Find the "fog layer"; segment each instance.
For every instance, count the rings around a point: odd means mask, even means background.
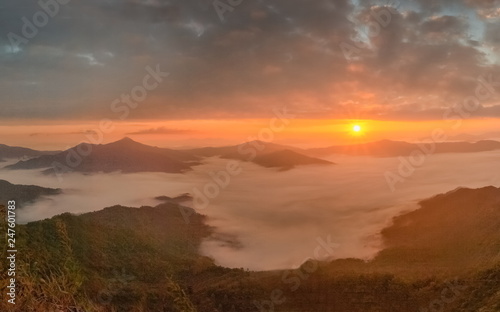
[[[388,185],[385,176],[387,170],[397,174],[400,160],[396,158],[336,157],[328,159],[339,164],[335,166],[305,166],[286,171],[262,168],[250,163],[242,163],[242,173],[232,177],[228,185],[199,212],[208,216],[208,223],[216,228],[216,234],[201,245],[201,252],[214,258],[218,264],[229,267],[240,267],[258,270],[265,270],[297,267],[307,259],[316,257],[314,250],[322,245],[319,241],[335,243],[333,258],[355,257],[366,259],[372,256],[382,247],[378,234],[383,227],[389,225],[393,216],[418,208],[417,201],[461,186],[474,188],[489,185],[500,186],[500,151],[474,154],[441,154],[428,157],[423,164],[402,182],[395,184],[394,192]],[[154,205],[159,203],[152,198],[161,195],[173,196],[183,193],[193,193],[195,188],[203,192],[205,186],[213,181],[209,173],[225,170],[228,160],[210,158],[205,165],[195,167],[194,171],[184,174],[145,173],[139,174],[66,174],[62,181],[32,170],[18,171],[0,170],[0,178],[16,184],[32,184],[47,187],[64,189],[64,194],[43,199],[19,210],[19,222],[27,222],[41,219],[65,212],[80,213],[97,210],[117,204],[129,206]]]

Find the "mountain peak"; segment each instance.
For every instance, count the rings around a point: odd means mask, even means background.
[[[125,136],[127,137],[124,137],[121,139],[115,142],[115,143],[118,142],[128,142],[139,143],[135,141],[129,137]]]
[[[134,146],[145,145],[143,144],[138,142],[128,137],[125,137],[117,141],[109,143],[109,144],[106,145],[119,146]]]

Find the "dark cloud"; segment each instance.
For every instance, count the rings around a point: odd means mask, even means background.
[[[126,134],[129,135],[139,135],[158,134],[180,135],[181,135],[194,133],[193,132],[192,130],[180,129],[171,129],[163,127],[159,127],[155,128],[152,128],[144,130],[128,133]]]
[[[486,26],[485,38],[487,42],[497,45],[500,45],[500,23],[487,23]]]
[[[486,8],[490,8],[497,7],[500,5],[500,1],[498,0],[464,0],[466,4],[475,7]]]
[[[273,107],[285,104],[305,117],[309,114],[332,118],[339,117],[344,110],[368,111],[380,110],[380,114],[393,115],[404,105],[416,103],[426,111],[432,112],[450,105],[474,91],[476,78],[483,73],[499,73],[498,63],[494,56],[499,43],[496,24],[472,17],[469,12],[494,8],[491,1],[440,2],[421,0],[419,6],[403,0],[400,5],[379,1],[355,3],[346,0],[318,1],[295,0],[245,1],[231,11],[226,11],[222,22],[210,1],[115,0],[74,2],[59,6],[59,12],[26,44],[21,44],[19,50],[11,48],[8,36],[11,32],[22,36],[23,16],[31,19],[40,8],[35,2],[24,0],[6,0],[0,15],[0,87],[2,99],[0,114],[3,118],[99,118],[112,116],[110,103],[143,82],[146,67],[159,65],[171,75],[132,112],[129,118],[213,118],[270,116]],[[341,45],[354,47],[353,59],[346,60]]]
[[[448,35],[449,36],[466,36],[467,24],[463,18],[454,16],[445,15],[443,16],[436,16],[426,20],[422,25],[421,29],[423,34],[437,35],[441,37]]]

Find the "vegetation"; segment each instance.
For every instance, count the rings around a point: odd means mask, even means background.
[[[10,200],[15,200],[18,205],[22,205],[26,203],[33,202],[37,199],[43,196],[58,195],[63,191],[60,189],[46,188],[38,186],[32,185],[18,185],[12,184],[4,180],[0,180],[0,202],[5,203]]]
[[[17,266],[18,295],[14,311],[196,311],[183,289],[175,280],[197,266],[212,265],[211,260],[196,255],[196,249],[202,237],[208,234],[209,228],[203,224],[203,217],[199,215],[192,215],[190,225],[186,225],[177,206],[166,204],[155,207],[130,208],[117,206],[108,208],[98,212],[75,216],[67,213],[50,219],[17,226],[18,238],[17,245],[18,253]],[[0,310],[8,312],[10,307],[4,299],[0,304]],[[2,289],[7,286],[7,276],[2,276]],[[5,268],[1,268],[2,274],[6,273]],[[3,249],[2,260],[6,256]]]

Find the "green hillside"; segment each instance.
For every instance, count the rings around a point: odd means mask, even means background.
[[[211,260],[196,255],[196,249],[202,237],[209,234],[210,229],[203,224],[203,216],[193,215],[186,225],[177,205],[166,204],[155,207],[130,208],[117,206],[108,208],[101,211],[77,216],[67,214],[17,227],[18,271],[19,290],[16,311],[114,311],[118,308],[130,311],[196,311],[183,288],[176,282],[182,275],[198,267],[211,266]],[[8,309],[3,300],[1,310]],[[6,279],[2,278],[2,284],[6,284]]]

